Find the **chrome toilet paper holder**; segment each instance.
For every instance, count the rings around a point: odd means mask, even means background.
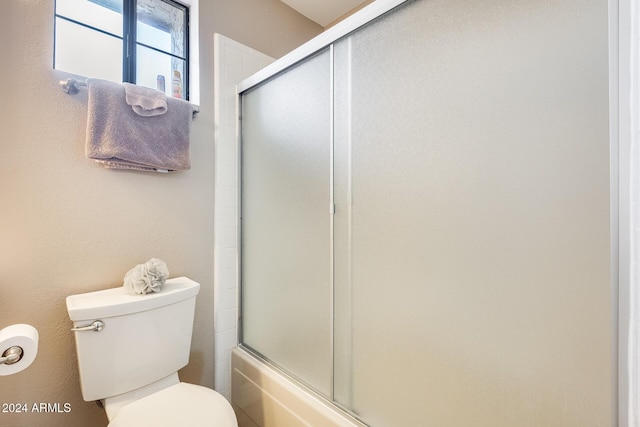
[[[12,365],[16,363],[22,359],[23,355],[23,349],[18,346],[12,346],[4,351],[2,354],[2,357],[0,357],[0,364]]]

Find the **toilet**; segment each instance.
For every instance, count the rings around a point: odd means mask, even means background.
[[[234,412],[228,401],[214,390],[201,386],[180,382],[177,371],[188,364],[196,299],[200,285],[187,277],[168,279],[160,292],[143,295],[129,295],[121,287],[69,296],[66,300],[69,317],[73,321],[82,396],[85,401],[101,401],[106,412],[110,427],[158,427],[183,425],[193,427],[238,427]]]

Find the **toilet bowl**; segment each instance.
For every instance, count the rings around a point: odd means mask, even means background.
[[[196,296],[199,291],[199,284],[185,277],[168,279],[161,292],[143,295],[128,295],[122,287],[69,296],[66,301],[69,317],[73,321],[81,388],[84,401],[101,400],[111,427],[158,427],[182,425],[193,427],[238,427],[232,407],[223,396],[211,389],[202,386],[180,382],[177,371],[187,365],[190,351]]]
[[[211,389],[205,387],[179,382],[174,385],[127,404],[122,407],[111,420],[108,427],[150,426],[200,426],[205,427],[222,426],[226,427],[237,426],[234,413],[229,404],[223,396]],[[108,403],[104,407],[108,411]]]

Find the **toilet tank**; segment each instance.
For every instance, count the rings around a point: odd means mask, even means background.
[[[82,394],[85,401],[92,401],[114,396],[143,387],[176,372],[188,363],[190,351],[196,296],[201,285],[188,278],[180,277],[167,280],[161,292],[142,295],[128,295],[122,287],[69,296],[66,300],[68,313],[75,327],[87,326],[98,319],[105,324],[101,331],[74,331]]]

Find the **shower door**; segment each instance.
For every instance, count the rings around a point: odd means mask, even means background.
[[[610,254],[607,17],[606,2],[545,2],[413,0],[333,43],[331,47],[243,94],[243,342],[371,426],[597,427],[610,425],[612,367],[611,278]]]
[[[609,425],[610,340],[609,170],[607,96],[606,2],[583,10],[582,2],[562,2],[563,8],[545,7],[539,2],[493,2],[434,0],[412,2],[334,44],[335,82],[335,267],[335,399],[372,426],[407,426],[576,427]],[[572,32],[588,39],[581,41],[566,32],[570,22]]]
[[[331,373],[331,283],[330,162],[330,63],[328,50],[322,52],[291,70],[244,94],[242,105],[242,310],[241,327],[243,343],[325,395],[330,395]]]

